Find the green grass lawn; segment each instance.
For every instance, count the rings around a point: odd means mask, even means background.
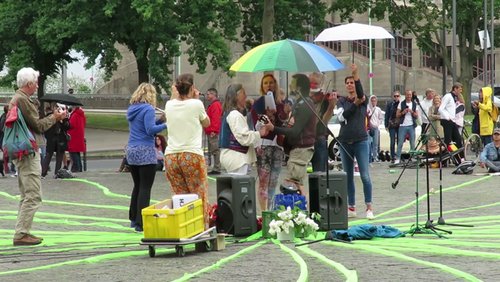
[[[86,118],[87,122],[87,128],[104,129],[111,130],[124,131],[128,131],[128,123],[124,114],[112,114],[90,113],[85,113]]]
[[[86,118],[87,122],[87,128],[102,129],[120,131],[124,131],[129,132],[128,122],[124,114],[113,114],[91,113],[85,113]],[[158,134],[161,134],[167,137],[167,129]]]

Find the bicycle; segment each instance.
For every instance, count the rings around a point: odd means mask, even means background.
[[[473,133],[469,135],[465,127],[462,130],[462,136],[464,144],[465,159],[471,159],[476,160],[478,159],[480,154],[484,147],[482,143],[481,138],[478,134],[474,133]]]

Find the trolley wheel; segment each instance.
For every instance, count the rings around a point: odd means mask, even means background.
[[[195,243],[195,250],[198,252],[206,252],[210,250],[210,248],[208,244],[208,242],[197,242],[199,243]]]
[[[182,257],[186,256],[185,255],[185,254],[184,250],[182,246],[175,246],[175,249],[177,256]]]
[[[155,251],[155,246],[151,245],[148,246],[149,256],[151,257],[155,257],[156,249]]]
[[[213,239],[209,241],[209,249],[210,251],[214,251],[216,247],[216,243],[217,239]]]

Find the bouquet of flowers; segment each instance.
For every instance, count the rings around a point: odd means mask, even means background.
[[[282,232],[288,233],[291,232],[295,232],[306,235],[311,234],[316,235],[316,232],[319,228],[318,224],[313,220],[313,218],[319,221],[320,215],[316,213],[313,213],[310,218],[305,211],[296,206],[293,209],[289,207],[280,206],[279,210],[276,211],[277,213],[275,218],[269,224],[269,233],[272,235]]]

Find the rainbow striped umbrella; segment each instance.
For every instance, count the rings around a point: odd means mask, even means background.
[[[291,72],[315,72],[336,71],[344,68],[344,65],[333,55],[320,46],[307,42],[286,39],[267,43],[257,46],[246,53],[233,64],[230,68],[231,71],[240,72],[258,72],[279,70]]]

